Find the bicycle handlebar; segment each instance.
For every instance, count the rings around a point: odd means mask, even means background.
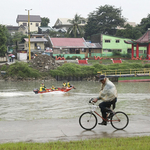
[[[93,103],[93,99],[92,97],[89,101],[89,103],[95,104]]]

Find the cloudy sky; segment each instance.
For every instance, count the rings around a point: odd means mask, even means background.
[[[53,26],[58,18],[74,18],[74,17],[76,13],[82,17],[87,17],[89,13],[95,11],[99,6],[110,5],[114,6],[116,8],[121,8],[122,10],[122,16],[123,16],[130,22],[134,22],[138,25],[140,23],[141,19],[147,17],[148,14],[150,14],[150,0],[1,0],[0,7],[0,24],[6,24],[18,26],[17,25],[16,21],[17,15],[26,15],[29,13],[24,9],[33,9],[30,11],[30,15],[39,15],[42,17],[46,17],[50,19],[50,23],[49,26]]]

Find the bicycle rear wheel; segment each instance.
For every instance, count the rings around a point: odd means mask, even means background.
[[[111,124],[115,129],[119,130],[122,130],[127,127],[128,123],[129,123],[129,119],[127,115],[123,112],[119,112],[121,111],[117,112],[112,116],[110,122],[111,120]]]
[[[97,123],[97,117],[91,112],[86,112],[82,114],[79,118],[79,123],[82,128],[86,130],[91,130],[96,127]]]

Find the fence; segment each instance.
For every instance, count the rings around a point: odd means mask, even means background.
[[[140,69],[125,69],[111,70],[105,70],[97,72],[99,74],[104,74],[105,76],[109,75],[113,75],[120,76],[120,77],[124,75],[135,75],[133,76],[142,75],[140,76],[145,75],[150,76],[150,69],[148,68],[144,68],[142,69],[138,70]]]

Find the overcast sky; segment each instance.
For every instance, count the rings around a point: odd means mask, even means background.
[[[58,18],[74,18],[74,17],[76,13],[82,17],[88,17],[88,14],[96,10],[99,6],[110,5],[114,6],[116,8],[121,8],[122,10],[122,16],[123,16],[130,22],[134,22],[138,25],[140,23],[141,19],[147,17],[148,14],[150,14],[150,0],[1,0],[0,7],[0,24],[4,24],[17,26],[17,25],[16,21],[17,15],[26,15],[29,13],[24,9],[33,9],[30,11],[30,15],[39,15],[42,17],[46,17],[50,19],[50,23],[49,26],[53,26]]]

